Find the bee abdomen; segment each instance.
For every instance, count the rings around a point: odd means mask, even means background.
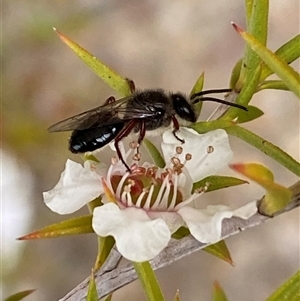
[[[113,140],[118,134],[124,126],[124,122],[109,125],[97,128],[93,128],[82,130],[74,130],[69,140],[69,150],[74,153],[83,153],[89,151],[93,151],[97,149],[101,148]]]

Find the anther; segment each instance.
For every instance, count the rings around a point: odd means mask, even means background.
[[[126,192],[130,193],[131,191],[131,185],[125,185],[123,191]]]
[[[112,165],[116,165],[118,161],[118,158],[114,156],[115,157],[111,157],[111,163]]]
[[[181,154],[183,152],[183,148],[181,146],[177,146],[176,148],[176,152],[177,154]]]
[[[212,146],[208,146],[207,149],[207,153],[212,153],[214,151],[214,147]]]
[[[133,186],[135,185],[135,181],[131,179],[128,179],[128,185]]]
[[[129,144],[129,146],[131,149],[135,149],[139,147],[139,146],[138,142],[134,140],[135,141],[131,141]]]
[[[188,161],[192,159],[192,154],[188,153],[185,155],[185,160]]]
[[[171,163],[176,166],[180,164],[181,163],[180,159],[176,157],[172,157],[171,159]]]
[[[140,161],[141,157],[141,154],[139,153],[137,153],[131,158],[135,161]]]

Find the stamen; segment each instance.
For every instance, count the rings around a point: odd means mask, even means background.
[[[177,154],[181,154],[183,152],[183,148],[181,146],[177,146],[176,148],[176,152]]]
[[[168,207],[168,211],[173,210],[176,204],[177,193],[178,183],[178,175],[175,173],[173,177],[173,181],[174,185],[173,186],[173,196],[169,206]]]
[[[133,207],[134,205],[132,201],[132,198],[130,193],[128,192],[126,193],[127,203],[128,208],[129,207]]]
[[[148,210],[150,209],[151,201],[153,194],[154,189],[154,185],[151,185],[150,190],[147,197],[146,201],[143,207],[143,209]]]
[[[142,192],[139,196],[136,202],[135,206],[137,207],[141,207],[141,203],[145,195],[149,190],[144,188]]]
[[[123,176],[118,185],[116,191],[116,197],[119,198],[120,198],[120,196],[121,190],[123,185],[130,173],[127,171]]]
[[[192,195],[186,200],[182,202],[177,204],[174,208],[175,211],[176,209],[176,211],[192,202],[195,199],[200,195],[196,193],[195,193]]]
[[[201,168],[201,164],[205,161],[208,155],[207,151],[204,156],[200,159],[199,158],[198,163],[195,167],[195,169],[200,168]]]
[[[111,180],[112,173],[113,169],[113,165],[112,163],[109,167],[107,174],[106,181],[106,183],[110,190],[113,191]]]
[[[127,205],[127,200],[126,196],[127,192],[123,191],[122,194],[121,198],[120,198],[122,203],[126,208]]]
[[[214,147],[210,145],[210,146],[207,147],[207,152],[208,154],[213,152],[214,151]]]
[[[167,210],[168,206],[168,202],[170,193],[170,188],[171,186],[169,181],[168,180],[166,184],[166,188],[165,190],[161,201],[159,205],[160,209]]]
[[[161,199],[164,192],[169,179],[169,178],[168,174],[164,179],[159,191],[159,192],[153,205],[152,204],[152,208],[156,208],[160,206]]]

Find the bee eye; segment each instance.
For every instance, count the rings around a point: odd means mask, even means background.
[[[187,101],[185,97],[179,94],[174,94],[173,96],[172,94],[173,105],[176,112],[180,117],[188,121],[195,122],[197,118],[194,111],[192,107]]]

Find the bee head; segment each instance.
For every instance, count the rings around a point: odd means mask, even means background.
[[[180,117],[185,120],[188,121],[192,122],[196,122],[197,118],[196,114],[194,109],[184,96],[181,94],[177,93],[171,95],[172,100],[174,109],[179,116]]]

